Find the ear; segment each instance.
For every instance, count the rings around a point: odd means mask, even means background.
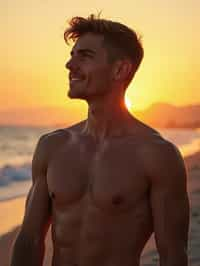
[[[115,63],[114,70],[114,79],[117,81],[123,81],[127,80],[127,79],[130,75],[133,70],[133,66],[131,62],[129,60],[125,59],[121,60],[120,60]]]

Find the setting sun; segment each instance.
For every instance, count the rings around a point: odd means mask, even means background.
[[[132,105],[131,101],[126,95],[125,98],[125,104],[128,110],[130,110]]]
[[[64,119],[65,123],[82,119],[87,116],[87,107],[85,102],[77,100],[72,101],[66,96],[69,88],[68,75],[64,66],[69,59],[73,42],[67,46],[63,38],[63,33],[68,25],[67,21],[74,16],[81,16],[86,17],[97,10],[102,10],[102,18],[107,18],[124,23],[136,31],[141,38],[145,56],[135,76],[127,89],[126,96],[124,100],[126,108],[131,112],[141,111],[145,110],[155,103],[167,103],[179,106],[191,104],[198,104],[200,100],[200,92],[198,88],[200,81],[199,69],[200,55],[199,49],[200,45],[200,34],[197,26],[200,22],[199,10],[200,6],[200,1],[177,1],[176,5],[172,1],[156,1],[156,8],[152,9],[151,2],[147,0],[136,2],[128,0],[124,3],[118,2],[113,6],[112,1],[93,1],[95,8],[91,10],[91,1],[86,0],[83,5],[68,5],[67,1],[61,0],[58,5],[56,1],[25,1],[10,0],[0,1],[1,46],[0,55],[2,59],[0,63],[1,75],[0,84],[0,124],[27,124],[38,125],[51,124],[55,120],[59,122]],[[50,108],[54,113],[48,116]],[[15,44],[13,47],[13,39]]]

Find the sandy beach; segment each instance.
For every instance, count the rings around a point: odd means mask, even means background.
[[[185,158],[185,161],[188,173],[188,189],[190,201],[191,208],[190,219],[189,246],[188,254],[189,252],[189,266],[200,266],[200,199],[200,152]],[[19,227],[23,217],[25,199],[26,198],[22,197],[11,200],[5,201],[0,202],[0,261],[1,266],[8,266],[12,243],[19,229]],[[141,264],[143,266],[156,266],[158,261],[158,255],[155,248],[155,244],[154,240],[152,236],[145,248],[143,254]],[[46,252],[44,264],[46,266],[50,266],[51,264],[52,245],[51,243],[50,234],[48,233],[46,240]]]

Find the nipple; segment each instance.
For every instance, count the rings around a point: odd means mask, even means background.
[[[123,197],[119,195],[117,195],[113,197],[112,200],[112,204],[117,205],[121,204],[123,201]]]
[[[51,191],[50,195],[53,200],[55,198],[55,194],[52,192]]]

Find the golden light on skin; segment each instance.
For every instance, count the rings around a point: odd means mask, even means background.
[[[129,96],[125,96],[125,104],[128,110],[130,110],[132,106],[132,104],[130,98],[127,97]]]

